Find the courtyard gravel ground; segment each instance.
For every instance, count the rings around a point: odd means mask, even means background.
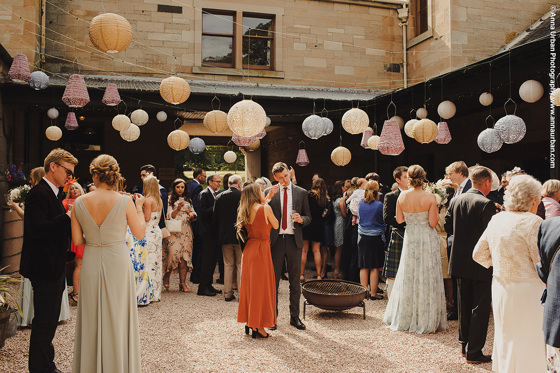
[[[138,308],[139,315],[142,361],[142,372],[480,372],[491,371],[491,363],[470,366],[461,355],[458,340],[458,321],[451,321],[448,331],[434,334],[421,335],[405,332],[391,332],[381,321],[388,300],[366,301],[366,320],[363,320],[361,307],[341,312],[324,311],[308,305],[305,322],[307,331],[300,331],[289,325],[288,294],[288,281],[280,281],[278,330],[271,333],[271,338],[254,340],[244,334],[244,326],[236,322],[238,301],[225,302],[223,296],[203,297],[196,295],[196,285],[188,283],[192,293],[179,293],[177,275],[172,275],[171,290],[163,292],[161,302]],[[17,335],[6,340],[5,348],[0,349],[0,372],[27,372],[27,365],[30,329],[20,329]],[[59,325],[54,342],[56,354],[55,361],[61,372],[71,372],[73,349],[76,307],[71,307],[72,319]],[[484,353],[490,355],[493,341],[493,322],[491,318]],[[221,290],[222,285],[214,285]]]

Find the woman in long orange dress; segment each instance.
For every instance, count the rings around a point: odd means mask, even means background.
[[[276,323],[276,298],[275,277],[270,248],[270,232],[271,228],[277,229],[279,225],[270,206],[266,202],[265,196],[258,184],[252,184],[243,188],[240,203],[238,210],[237,227],[246,227],[249,238],[243,251],[238,316],[238,322],[246,323],[245,331],[248,335],[251,328],[253,338],[266,338],[270,335],[265,331],[265,327],[273,327]]]

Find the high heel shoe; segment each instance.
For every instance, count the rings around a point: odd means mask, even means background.
[[[180,283],[179,290],[180,291],[186,293],[190,293],[190,289],[187,287],[185,283]]]
[[[250,329],[246,324],[245,326],[245,334],[248,335],[250,334],[251,327]]]
[[[266,336],[259,333],[258,330],[259,329],[252,329],[252,338],[254,339],[258,338],[262,338],[264,339],[269,337],[270,336],[267,332],[266,335]]]
[[[167,274],[163,276],[163,282],[162,280],[163,286],[167,291],[169,291],[169,288],[170,274]]]

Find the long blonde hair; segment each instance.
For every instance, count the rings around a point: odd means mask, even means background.
[[[163,207],[161,199],[161,195],[158,182],[156,178],[152,176],[149,176],[144,179],[143,184],[143,190],[145,198],[151,197],[155,199],[157,208],[156,211],[161,211]]]
[[[34,168],[30,171],[30,185],[33,186],[37,185],[40,181],[45,175],[45,168],[42,166]]]
[[[75,186],[80,190],[80,196],[85,194],[83,189],[81,185],[77,182],[74,182],[68,186],[68,189],[66,194],[66,198],[69,199],[70,197],[70,186],[74,185]]]
[[[261,190],[259,185],[255,183],[252,183],[243,188],[242,191],[240,202],[238,209],[236,227],[240,229],[249,223],[252,208],[255,203],[261,204]]]

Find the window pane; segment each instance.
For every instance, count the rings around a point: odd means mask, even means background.
[[[233,34],[233,15],[212,14],[206,13],[203,10],[203,32],[227,34]]]
[[[212,62],[227,63],[232,64],[232,43],[233,39],[230,37],[225,37],[202,35],[202,62]]]
[[[243,53],[242,60],[244,65],[250,65],[271,66],[271,57],[272,39],[255,38],[247,37],[243,36]]]
[[[272,19],[264,18],[253,17],[249,17],[243,16],[243,31],[244,35],[254,35],[272,37]]]

